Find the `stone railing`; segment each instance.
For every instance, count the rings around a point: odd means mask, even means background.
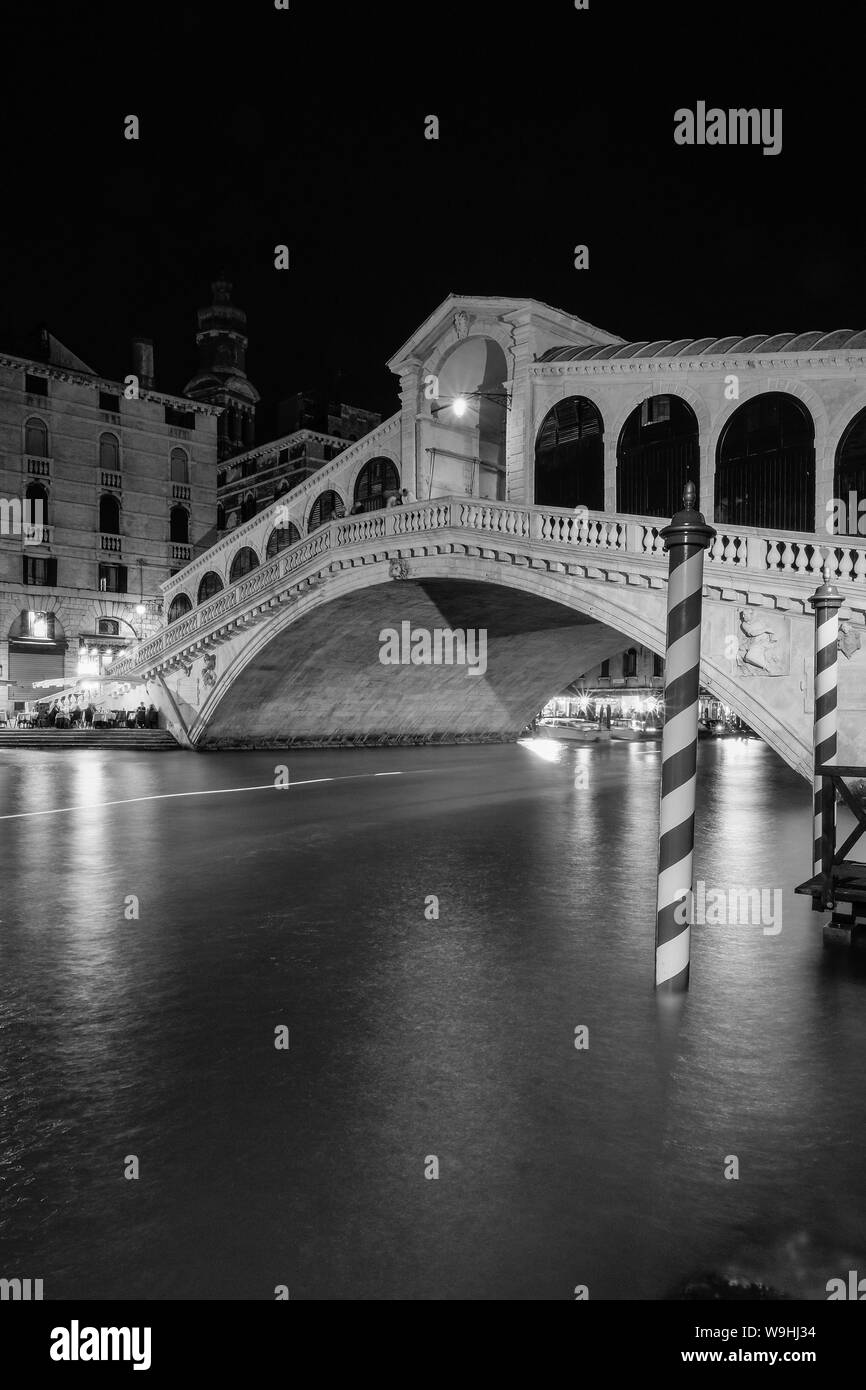
[[[42,545],[54,545],[54,529],[52,525],[38,523],[30,528],[25,521],[21,529],[22,543],[25,548]]]
[[[164,629],[114,667],[118,678],[170,650],[176,652],[197,632],[205,633],[219,619],[232,614],[260,594],[279,589],[283,581],[316,567],[329,552],[365,547],[389,539],[396,541],[447,531],[465,540],[473,535],[479,543],[495,546],[497,542],[528,551],[616,558],[627,557],[651,563],[654,572],[664,575],[666,562],[662,533],[667,520],[538,507],[521,507],[469,498],[442,497],[330,522],[294,544]],[[852,544],[853,537],[786,535],[754,529],[733,530],[720,523],[706,560],[716,572],[729,571],[732,584],[747,573],[758,582],[783,579],[796,587],[799,578],[814,586],[828,563],[832,579],[866,596],[866,542]]]
[[[256,546],[259,531],[265,540],[277,514],[303,500],[304,510],[312,497],[331,488],[341,470],[352,470],[360,461],[373,454],[380,444],[387,447],[394,437],[399,438],[402,414],[397,412],[358,440],[351,443],[331,460],[311,473],[288,492],[284,493],[260,512],[223,535],[209,550],[193,558],[185,568],[160,586],[167,603],[180,591],[196,586],[203,574],[214,565],[215,559],[245,544]],[[255,452],[260,454],[278,447],[280,440]]]

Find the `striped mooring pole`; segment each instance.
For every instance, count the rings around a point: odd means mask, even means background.
[[[837,688],[838,644],[838,611],[842,603],[842,597],[837,588],[830,583],[830,566],[825,565],[824,582],[810,598],[815,614],[813,813],[813,874],[817,876],[822,872],[823,809],[826,796],[832,824],[835,820],[835,789],[830,783],[825,791],[818,769],[837,760],[838,711]]]
[[[684,507],[660,533],[670,557],[669,566],[665,671],[665,719],[662,741],[655,968],[655,988],[675,993],[689,988],[690,939],[699,704],[702,606],[704,552],[717,533],[695,509],[696,488],[690,480],[684,491]]]

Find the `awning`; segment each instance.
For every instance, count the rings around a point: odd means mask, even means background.
[[[91,693],[90,688],[97,685],[103,688],[98,692],[92,692],[102,698],[111,693],[106,687],[113,686],[118,687],[118,694],[121,688],[130,688],[127,683],[106,677],[87,676],[79,678],[74,684],[66,684],[57,680],[45,680],[33,683],[34,687],[63,687],[59,689],[54,688],[49,692],[36,698],[29,703],[49,704],[56,700],[66,699],[71,696],[86,696]]]

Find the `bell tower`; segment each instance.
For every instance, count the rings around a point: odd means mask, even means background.
[[[224,408],[218,422],[218,456],[221,461],[253,447],[255,442],[255,408],[261,396],[246,376],[246,354],[248,343],[246,331],[246,314],[231,303],[232,283],[222,274],[212,284],[212,303],[197,312],[198,328],[196,342],[199,352],[199,369],[184,388],[184,395]]]

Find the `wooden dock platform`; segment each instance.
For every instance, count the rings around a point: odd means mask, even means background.
[[[866,768],[844,765],[826,764],[819,769],[823,790],[822,806],[821,871],[796,887],[794,892],[812,897],[813,911],[833,913],[824,933],[826,942],[846,941],[852,945],[857,937],[862,939],[866,923],[866,863],[847,858],[848,853],[866,832],[866,796],[862,793],[866,780]],[[836,794],[853,814],[855,826],[842,845],[837,846]]]

